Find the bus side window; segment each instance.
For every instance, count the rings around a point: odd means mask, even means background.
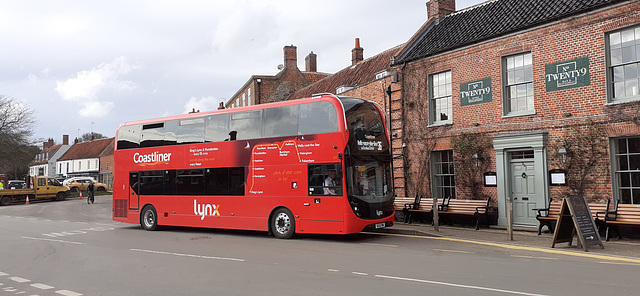
[[[308,173],[309,195],[335,195],[342,196],[342,179],[341,181],[342,172],[340,164],[331,163],[333,164],[316,164],[308,165]],[[331,173],[336,173],[335,178],[330,178]]]

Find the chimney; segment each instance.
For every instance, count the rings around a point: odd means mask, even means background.
[[[53,138],[49,138],[48,141],[48,148],[53,147],[54,145],[54,140]]]
[[[430,0],[426,3],[427,11],[427,19],[430,20],[434,20],[434,21],[454,12],[455,12],[455,0]]]
[[[360,47],[360,43],[359,38],[355,38],[355,46],[353,50],[352,48],[352,65],[354,65],[363,60],[363,51],[364,49]]]
[[[317,55],[313,53],[313,51],[311,51],[311,52],[305,59],[305,66],[306,72],[317,72]]]
[[[284,56],[285,68],[297,68],[297,47],[293,45],[289,45],[291,46],[285,46],[284,49]]]
[[[69,135],[63,135],[63,145],[69,145]]]
[[[48,140],[47,142],[43,142],[43,146],[42,150],[44,150],[48,148],[48,143],[49,145]]]
[[[221,102],[219,104],[218,110],[222,110],[225,109],[224,104],[225,103]]]

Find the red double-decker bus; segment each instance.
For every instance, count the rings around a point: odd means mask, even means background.
[[[391,154],[382,111],[377,104],[361,99],[328,95],[319,95],[311,98],[138,121],[120,124],[116,138],[113,196],[113,220],[140,224],[145,230],[154,230],[161,225],[267,231],[279,238],[290,238],[294,233],[339,234],[357,233],[369,228],[380,228],[392,226],[394,217],[391,169]]]

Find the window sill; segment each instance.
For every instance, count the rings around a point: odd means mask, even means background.
[[[449,125],[453,125],[453,122],[451,121],[444,121],[442,122],[438,122],[432,123],[427,126],[428,128],[432,127],[436,127]]]
[[[634,97],[625,99],[621,99],[614,101],[608,101],[608,102],[603,105],[605,106],[610,106],[623,104],[630,103],[639,102],[640,100],[640,96],[636,96]]]
[[[530,110],[532,111],[527,111],[513,112],[502,116],[502,118],[506,118],[519,117],[524,116],[535,115],[538,113],[534,110]]]

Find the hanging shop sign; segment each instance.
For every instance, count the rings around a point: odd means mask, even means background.
[[[492,100],[492,91],[491,78],[485,78],[476,81],[468,82],[460,84],[460,94],[461,106],[464,106],[482,103],[491,102]]]
[[[575,59],[551,64],[545,65],[545,72],[546,90],[547,92],[591,85],[590,84],[589,57],[583,57]]]

